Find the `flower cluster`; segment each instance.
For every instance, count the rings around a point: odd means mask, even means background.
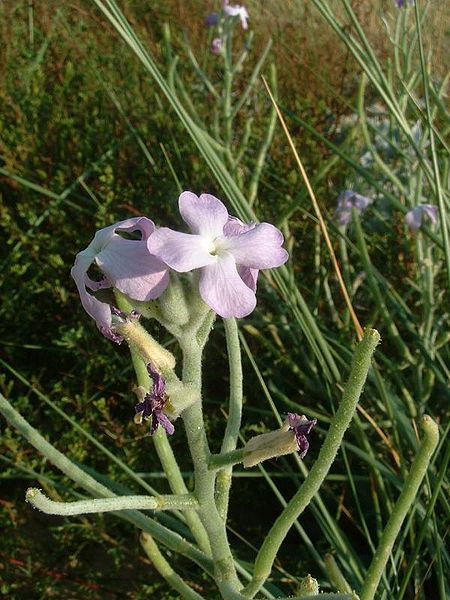
[[[96,322],[98,328],[105,336],[117,342],[121,341],[120,336],[114,329],[113,312],[114,300],[107,302],[93,295],[100,290],[114,288],[132,300],[144,302],[161,297],[169,283],[169,269],[181,273],[194,272],[198,274],[199,293],[203,301],[219,315],[225,318],[248,316],[256,306],[256,287],[259,270],[278,267],[288,259],[288,253],[282,248],[283,236],[278,229],[267,223],[253,223],[245,224],[230,215],[222,202],[210,194],[204,194],[199,197],[190,192],[183,192],[179,199],[179,208],[182,217],[193,233],[182,233],[163,227],[158,229],[151,220],[141,217],[122,221],[98,231],[89,246],[78,254],[71,272],[77,286],[82,304],[86,311]],[[100,270],[102,278],[94,281],[88,273],[93,264]],[[129,239],[129,233],[137,232],[141,239]]]
[[[223,33],[221,25],[228,19],[232,19],[238,17],[243,30],[248,30],[248,22],[249,16],[245,7],[240,5],[230,5],[229,0],[223,0],[222,5],[222,13],[214,12],[209,14],[205,19],[205,23],[207,27],[214,27],[219,26],[219,34]],[[212,53],[217,55],[221,53],[224,43],[223,37],[215,37],[211,44],[210,50]]]

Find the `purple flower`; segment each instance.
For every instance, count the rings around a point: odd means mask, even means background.
[[[223,42],[222,38],[214,38],[212,41],[210,49],[211,53],[216,54],[216,55],[220,54],[223,46]]]
[[[283,234],[271,224],[266,223],[245,225],[236,219],[230,218],[226,208],[222,202],[210,194],[203,194],[199,197],[188,191],[181,193],[179,200],[180,213],[184,220],[190,227],[193,234],[177,232],[167,228],[158,228],[148,240],[148,247],[150,252],[166,263],[171,268],[178,272],[188,272],[198,269],[200,274],[199,289],[202,300],[218,314],[224,318],[248,316],[256,307],[256,279],[258,270],[278,267],[288,260],[288,253],[282,248]]]
[[[414,232],[418,231],[420,228],[424,219],[428,220],[432,225],[436,225],[438,221],[438,207],[434,205],[428,204],[421,204],[412,209],[408,211],[405,217],[405,221],[410,230]]]
[[[92,241],[86,249],[77,254],[71,274],[76,283],[82,304],[87,313],[95,320],[98,328],[104,336],[119,343],[123,340],[111,328],[111,306],[99,300],[86,289],[93,291],[114,287],[132,299],[140,301],[146,301],[159,297],[168,285],[169,279],[167,267],[157,258],[148,254],[147,241],[155,229],[153,222],[144,216],[123,221],[97,231]],[[88,270],[94,262],[104,276],[100,281],[93,281],[88,274]],[[117,232],[131,233],[135,231],[141,232],[141,240],[126,239]]]
[[[351,190],[346,190],[339,195],[337,202],[337,207],[333,216],[333,219],[339,224],[337,225],[346,226],[350,222],[353,208],[354,208],[360,212],[364,211],[370,203],[370,199],[359,194]]]
[[[151,392],[146,393],[142,401],[135,406],[136,415],[135,416],[135,422],[141,424],[143,419],[147,420],[151,419],[151,424],[150,435],[154,434],[160,425],[168,435],[173,435],[175,428],[163,411],[167,401],[165,380],[150,362],[147,366],[147,370],[151,378],[153,383]]]
[[[309,448],[309,442],[307,438],[313,427],[318,423],[316,419],[309,420],[303,415],[301,416],[295,413],[288,413],[289,430],[294,431],[298,449],[301,458],[304,458]]]
[[[220,17],[219,13],[215,12],[208,14],[205,18],[205,25],[208,27],[212,27],[218,24]]]
[[[398,9],[406,5],[407,3],[413,6],[415,2],[415,0],[395,0],[395,3]]]
[[[242,28],[245,30],[248,28],[248,20],[249,16],[247,11],[245,7],[238,5],[229,5],[229,0],[223,0],[222,6],[224,13],[228,16],[233,17],[238,16],[240,20]]]

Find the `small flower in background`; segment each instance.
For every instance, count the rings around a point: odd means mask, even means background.
[[[295,413],[288,413],[289,430],[294,431],[295,436],[299,453],[302,460],[306,455],[309,448],[309,442],[307,438],[313,427],[317,424],[317,419],[308,420],[306,416],[301,416]]]
[[[422,225],[424,219],[428,221],[433,225],[436,225],[438,221],[438,207],[434,205],[428,204],[422,204],[408,211],[405,216],[405,221],[410,230],[414,232],[418,231]]]
[[[151,378],[153,383],[151,392],[146,393],[141,401],[135,407],[136,414],[135,417],[135,422],[141,424],[143,420],[147,420],[151,419],[151,424],[150,435],[154,435],[159,425],[163,428],[169,436],[174,433],[174,426],[164,413],[164,408],[167,401],[166,390],[166,384],[163,377],[154,367],[150,362],[147,366],[147,370]]]
[[[408,4],[412,6],[414,5],[415,1],[416,0],[395,0],[395,3],[398,9]]]
[[[348,225],[351,219],[353,208],[361,212],[365,210],[371,202],[370,199],[351,190],[346,190],[340,194],[337,201],[337,206],[333,218],[339,225],[344,226]]]
[[[228,16],[233,17],[238,16],[240,20],[242,28],[245,30],[248,28],[248,20],[249,16],[247,11],[245,7],[238,5],[230,5],[228,0],[223,0],[222,6],[224,13]]]
[[[217,55],[220,54],[223,46],[223,42],[222,38],[214,38],[212,41],[210,50],[211,52],[212,53]]]
[[[215,12],[208,14],[205,18],[205,25],[208,27],[213,27],[219,23],[220,17],[219,13]]]
[[[256,271],[281,266],[288,258],[288,253],[281,246],[283,242],[283,235],[277,228],[267,223],[244,225],[238,220],[229,217],[227,209],[220,200],[209,194],[203,194],[199,197],[190,192],[183,192],[179,199],[179,207],[182,218],[190,227],[193,234],[180,233],[164,227],[156,230],[148,240],[149,251],[177,272],[187,272],[199,269],[200,275],[199,290],[202,300],[219,315],[224,318],[248,316],[256,306]]]
[[[86,249],[77,254],[71,274],[76,284],[84,310],[96,321],[98,328],[104,336],[118,343],[123,340],[111,328],[111,305],[101,301],[87,291],[95,292],[102,289],[115,288],[130,298],[139,301],[146,301],[159,297],[166,288],[169,282],[168,270],[165,264],[148,252],[147,242],[155,228],[152,221],[143,216],[122,221],[97,231],[92,241]],[[88,271],[93,263],[99,268],[103,276],[101,280],[95,281],[89,277]],[[131,233],[136,231],[141,234],[141,240],[125,239],[120,233]]]

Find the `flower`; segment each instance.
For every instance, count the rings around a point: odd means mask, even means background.
[[[229,0],[223,0],[222,6],[224,13],[228,16],[232,17],[239,16],[242,28],[245,30],[248,28],[248,20],[249,16],[247,11],[245,7],[238,5],[229,5]]]
[[[208,27],[212,27],[218,24],[220,17],[219,13],[215,12],[212,12],[205,17],[205,25]]]
[[[408,4],[412,6],[414,5],[415,1],[415,0],[395,0],[395,3],[398,9],[406,5],[408,1]]]
[[[333,219],[339,224],[337,225],[346,226],[350,222],[353,208],[354,208],[360,212],[364,211],[370,203],[370,199],[359,194],[351,190],[346,190],[339,195],[337,202],[337,207],[333,216]]]
[[[429,221],[432,225],[436,225],[438,221],[438,207],[434,205],[428,204],[420,204],[413,209],[409,210],[405,216],[405,221],[410,230],[415,232],[419,230],[422,224],[424,218]]]
[[[96,321],[98,328],[104,336],[118,343],[123,339],[112,330],[111,305],[101,301],[87,291],[87,288],[93,292],[113,287],[134,300],[145,301],[159,297],[168,285],[169,279],[167,267],[160,260],[149,254],[146,243],[156,227],[152,221],[143,216],[122,221],[98,231],[87,248],[77,254],[71,274],[76,284],[84,310]],[[87,271],[94,262],[104,276],[100,281],[92,281]],[[136,231],[140,232],[141,240],[126,239],[120,235],[121,232],[130,233]]]
[[[220,38],[214,38],[212,41],[210,49],[211,53],[218,55],[221,51],[223,46],[223,40]]]
[[[304,415],[300,416],[295,413],[288,413],[288,418],[289,430],[294,431],[298,450],[302,459],[305,457],[309,448],[309,442],[306,436],[309,435],[312,429],[317,424],[317,419],[308,420]]]
[[[151,419],[151,424],[150,435],[154,434],[160,425],[168,435],[172,435],[175,429],[172,423],[164,413],[164,408],[167,401],[166,390],[166,383],[163,377],[154,367],[150,362],[147,366],[147,370],[151,378],[153,383],[151,392],[146,393],[142,400],[135,407],[136,414],[135,417],[135,422],[141,424],[143,419],[147,420]]]
[[[177,272],[187,272],[199,269],[200,274],[199,287],[200,295],[204,302],[223,318],[244,317],[251,313],[256,305],[256,281],[258,270],[277,267],[283,264],[288,258],[288,253],[282,248],[283,234],[271,224],[266,223],[245,225],[238,220],[229,216],[226,208],[220,200],[209,194],[203,194],[199,197],[187,191],[180,194],[179,207],[182,218],[190,227],[193,234],[182,233],[166,228],[157,229],[148,240],[149,251]]]

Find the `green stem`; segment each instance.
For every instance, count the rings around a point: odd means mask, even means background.
[[[329,576],[330,581],[335,589],[343,593],[351,593],[352,591],[351,587],[346,580],[335,559],[331,554],[327,554],[324,558],[325,565]]]
[[[189,600],[202,600],[202,597],[189,586],[173,569],[159,549],[156,543],[150,535],[142,533],[140,539],[141,545],[154,566],[161,576],[167,581],[169,585],[180,593],[182,598]]]
[[[208,463],[209,470],[215,470],[225,467],[232,466],[239,463],[243,462],[244,456],[244,452],[242,448],[225,453],[222,453],[214,455],[210,455]]]
[[[71,461],[53,446],[15,410],[2,394],[0,394],[0,411],[11,425],[35,448],[70,479],[87,491],[97,497],[112,498],[116,495]],[[191,559],[211,575],[213,568],[212,561],[203,553],[176,533],[159,524],[153,519],[134,510],[118,513],[118,515],[151,535],[170,549]]]
[[[346,430],[350,423],[353,416],[363,388],[371,362],[372,355],[380,339],[379,333],[375,330],[370,329],[365,331],[363,339],[356,348],[353,359],[349,379],[346,384],[340,405],[331,422],[329,430],[315,463],[300,488],[287,505],[270,530],[258,553],[255,563],[253,578],[243,592],[246,597],[253,598],[269,575],[277,553],[289,530],[294,522],[308,505],[319,489],[336,457]]]
[[[182,414],[191,455],[194,466],[195,482],[195,495],[199,504],[198,514],[208,534],[215,566],[215,580],[224,598],[231,598],[241,586],[236,571],[226,534],[226,526],[217,509],[215,501],[215,473],[208,469],[208,463],[211,455],[205,432],[201,400],[201,367],[202,353],[194,335],[187,334],[179,340],[183,353],[183,383],[192,387],[198,391],[199,400],[186,409]]]
[[[163,469],[166,475],[171,491],[177,495],[183,495],[188,493],[182,474],[173,452],[172,448],[165,432],[160,428],[153,437],[155,449]],[[195,510],[186,510],[185,515],[186,521],[194,537],[202,551],[209,556],[211,555],[211,550],[205,530]],[[130,347],[130,352],[138,384],[149,390],[150,384],[150,379],[147,371],[146,366],[139,353]],[[116,300],[120,309],[129,312],[132,308],[128,301],[122,295],[116,294]]]
[[[431,458],[439,440],[439,431],[437,425],[429,416],[425,415],[422,422],[424,437],[411,467],[410,472],[404,484],[404,488],[397,501],[383,533],[369,569],[366,575],[365,582],[361,592],[361,600],[373,600],[386,565],[391,555],[393,546],[408,511],[416,499],[422,481],[426,473]]]
[[[70,502],[60,502],[54,501],[45,496],[38,488],[29,488],[26,493],[26,500],[43,512],[49,514],[56,514],[66,516],[77,515],[82,514],[110,512],[124,510],[171,510],[175,509],[184,510],[191,508],[196,507],[197,503],[195,499],[192,495],[188,494],[181,496],[172,495],[150,496],[134,495],[109,498],[99,498]]]
[[[223,441],[221,448],[221,454],[231,452],[235,450],[238,441],[242,415],[243,387],[243,379],[241,355],[238,328],[236,320],[232,319],[224,319],[224,324],[229,365],[230,389],[229,409],[226,428]],[[219,513],[225,522],[227,515],[230,489],[231,488],[233,463],[228,465],[217,473],[216,492],[216,503]]]

